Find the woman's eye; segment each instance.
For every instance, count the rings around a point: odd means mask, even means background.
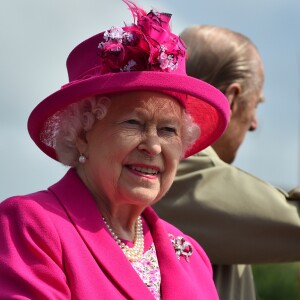
[[[177,129],[173,127],[163,127],[162,130],[168,133],[173,134],[177,134]]]
[[[131,120],[127,120],[126,123],[133,125],[140,125],[140,122],[139,121],[134,119],[129,119]]]
[[[139,128],[143,126],[142,122],[136,119],[129,119],[125,121],[124,124],[130,128],[132,127],[133,128]]]

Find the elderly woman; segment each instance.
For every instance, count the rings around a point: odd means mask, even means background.
[[[151,11],[147,14],[131,2],[124,0],[134,15],[134,24],[122,28],[113,27],[84,41],[72,51],[67,61],[70,82],[40,103],[29,116],[28,127],[30,135],[39,148],[49,156],[71,167],[63,179],[46,190],[24,196],[13,197],[2,202],[0,206],[0,299],[7,299],[156,299],[217,299],[210,262],[201,247],[192,239],[158,217],[150,206],[162,198],[171,185],[180,159],[193,154],[208,146],[219,137],[226,127],[229,110],[226,99],[219,91],[204,82],[187,76],[185,72],[185,49],[180,39],[169,31],[170,15]]]

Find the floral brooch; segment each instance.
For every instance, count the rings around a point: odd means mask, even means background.
[[[180,236],[175,237],[174,235],[170,234],[169,235],[170,239],[175,250],[175,252],[179,261],[181,256],[185,257],[186,261],[189,262],[189,258],[192,254],[193,253],[193,249],[191,243],[185,240],[184,237]]]

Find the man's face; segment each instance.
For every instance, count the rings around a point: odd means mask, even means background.
[[[258,105],[262,102],[264,98],[262,93],[263,81],[263,70],[262,65],[258,75],[259,81],[259,90],[250,90],[244,95],[239,97],[243,97],[243,99],[237,99],[232,103],[231,110],[231,115],[229,124],[225,132],[220,139],[215,142],[212,146],[222,160],[228,163],[232,163],[237,155],[237,152],[243,141],[248,131],[254,131],[258,126],[257,116],[256,114]]]

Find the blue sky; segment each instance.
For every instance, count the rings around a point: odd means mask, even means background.
[[[0,176],[0,201],[10,196],[27,193],[46,188],[64,175],[66,168],[44,155],[32,142],[27,132],[27,118],[33,108],[43,99],[61,87],[67,80],[65,61],[72,48],[85,39],[114,25],[122,26],[124,21],[129,23],[133,20],[125,4],[120,0],[105,1],[101,0],[2,0],[0,15],[0,37],[1,41],[0,70],[1,109],[0,114],[0,151],[2,158]],[[178,35],[185,27],[197,24],[209,24],[223,26],[243,33],[250,37],[257,46],[264,62],[266,79],[264,90],[266,101],[259,109],[258,115],[260,128],[254,133],[249,133],[234,164],[273,184],[289,189],[300,183],[300,40],[299,36],[300,20],[300,0],[266,0],[262,1],[252,0],[214,0],[206,1],[192,0],[188,1],[176,0],[139,0],[135,2],[147,10],[153,8],[172,13],[172,28]]]

